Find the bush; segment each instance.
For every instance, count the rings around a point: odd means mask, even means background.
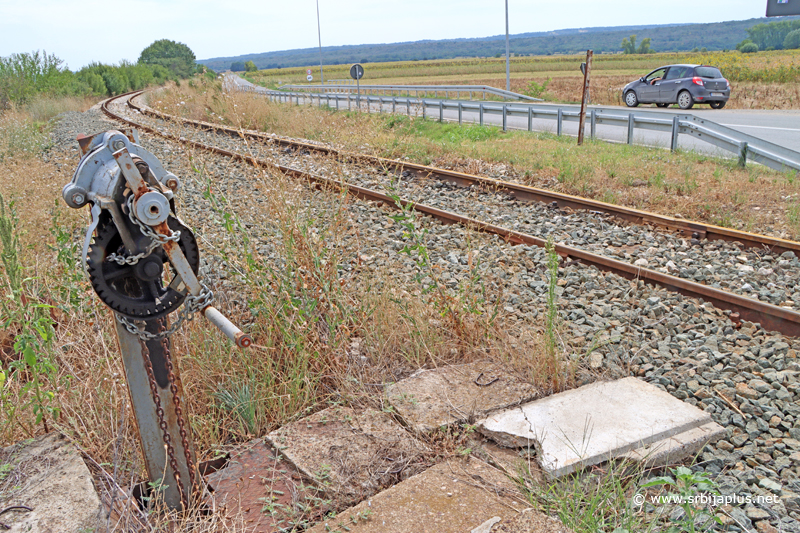
[[[787,34],[786,38],[784,39],[783,46],[784,49],[796,49],[800,48],[800,29],[796,29]]]
[[[234,72],[240,72],[245,71],[246,67],[245,68],[245,63],[241,61],[236,61],[231,63],[231,65],[230,70]]]
[[[754,43],[750,42],[745,44],[740,47],[740,52],[745,53],[755,53],[759,51],[759,46]]]
[[[257,66],[255,65],[253,61],[247,61],[245,64],[245,70],[248,72],[254,72],[258,70]]]
[[[175,76],[182,78],[187,78],[193,75],[195,68],[196,58],[193,52],[187,45],[166,39],[162,39],[156,41],[142,51],[138,62],[144,64],[152,66],[159,65],[166,68]]]

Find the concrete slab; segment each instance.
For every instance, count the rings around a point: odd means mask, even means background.
[[[46,435],[0,450],[0,466],[7,465],[0,472],[0,509],[15,506],[26,506],[32,508],[31,512],[16,510],[7,512],[0,516],[0,521],[10,527],[10,532],[60,533],[64,532],[95,531],[102,525],[103,509],[90,473],[79,452],[63,435],[56,433]]]
[[[655,442],[622,455],[626,459],[644,464],[649,467],[663,467],[676,464],[688,458],[696,456],[707,444],[716,442],[725,435],[726,431],[722,426],[712,421],[701,426]]]
[[[500,471],[479,460],[470,458],[452,460],[439,464],[376,495],[310,529],[308,533],[410,533],[469,533],[495,519],[509,520],[527,506],[520,498],[516,486]]]
[[[425,370],[387,387],[386,394],[389,401],[408,426],[416,432],[425,433],[440,427],[456,423],[472,422],[493,412],[529,401],[539,396],[536,388],[503,370],[502,365],[488,362],[477,362],[472,364],[449,366],[431,370]]]
[[[266,438],[289,461],[330,498],[334,500],[333,505],[335,509],[345,508],[425,469],[428,465],[426,456],[430,451],[427,446],[415,438],[387,413],[371,410],[356,412],[352,409],[343,407],[331,407],[272,432]]]
[[[548,476],[557,477],[568,474],[578,469],[605,461],[650,444],[711,422],[710,414],[675,398],[663,390],[635,378],[630,377],[611,382],[599,382],[558,394],[489,416],[477,424],[480,432],[504,446],[513,447],[536,446],[540,463]]]
[[[507,521],[502,521],[491,528],[489,533],[571,533],[571,531],[558,520],[554,518],[547,516],[532,509],[527,509],[518,515]]]
[[[316,497],[319,491],[302,478],[295,468],[282,458],[276,450],[261,439],[256,439],[239,447],[230,453],[230,459],[225,467],[205,477],[213,494],[207,501],[210,508],[221,509],[231,531],[246,533],[271,533],[314,522],[324,515],[328,509],[320,506],[321,499]]]

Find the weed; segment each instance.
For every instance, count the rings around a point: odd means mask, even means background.
[[[670,470],[671,476],[663,476],[642,485],[642,488],[661,486],[676,491],[672,494],[674,502],[684,511],[680,517],[672,518],[674,525],[669,529],[669,533],[694,533],[698,531],[708,531],[716,524],[722,524],[721,519],[705,509],[696,505],[695,501],[700,493],[719,494],[716,482],[710,479],[706,473],[697,473],[684,466],[680,466]]]

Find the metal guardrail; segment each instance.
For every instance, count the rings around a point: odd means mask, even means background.
[[[633,144],[635,128],[670,133],[671,137],[670,149],[676,151],[678,146],[678,135],[683,134],[690,135],[738,156],[740,167],[750,160],[779,171],[793,170],[800,173],[800,153],[691,114],[679,113],[674,114],[643,111],[629,112],[620,109],[598,107],[588,110],[591,139],[596,137],[597,124],[627,128],[627,144]],[[514,104],[416,98],[393,96],[374,96],[366,95],[359,97],[367,103],[367,112],[376,103],[380,113],[385,106],[391,105],[391,112],[395,114],[399,105],[410,116],[413,107],[421,111],[423,118],[429,116],[429,110],[435,110],[439,121],[444,121],[444,111],[457,111],[459,125],[463,122],[463,111],[477,111],[478,123],[483,126],[486,114],[502,116],[502,127],[505,132],[508,128],[508,117],[527,117],[527,130],[533,131],[533,119],[548,119],[556,121],[558,135],[562,135],[564,122],[579,122],[579,108],[575,106],[544,104]],[[315,98],[320,106],[324,104],[339,109],[341,102],[345,102],[350,110],[354,102],[361,108],[358,97],[349,93],[316,93],[270,90],[250,84],[235,83],[240,90],[262,94],[275,101],[299,103],[308,101],[313,105]]]
[[[429,93],[444,93],[444,99],[454,92],[458,99],[462,93],[468,93],[471,100],[473,93],[482,94],[484,101],[487,94],[501,97],[510,100],[522,100],[542,102],[544,100],[490,86],[478,85],[372,85],[360,84],[360,91],[367,93],[373,92],[383,94],[406,93],[406,97],[411,97],[412,91],[417,98],[422,92],[424,98]],[[347,83],[316,85],[285,85],[278,88],[280,90],[315,90],[325,92],[352,92],[359,89],[353,84]]]

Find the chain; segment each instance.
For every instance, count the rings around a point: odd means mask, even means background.
[[[213,292],[203,283],[201,293],[197,296],[187,294],[184,304],[175,323],[169,328],[160,331],[156,334],[151,333],[137,326],[135,322],[118,313],[115,313],[117,321],[124,326],[127,331],[145,341],[161,340],[170,336],[178,330],[184,322],[193,320],[195,313],[202,310],[213,302],[214,298]]]
[[[119,255],[115,253],[111,253],[106,257],[106,261],[116,262],[120,265],[135,265],[138,261],[147,257],[161,244],[153,239],[144,252],[131,256]]]
[[[164,336],[161,341],[167,372],[169,382],[173,400],[179,432],[189,475],[189,481],[193,492],[197,489],[194,468],[194,463],[188,441],[188,434],[183,416],[180,397],[173,366],[171,359],[171,355],[168,338]],[[164,326],[165,318],[159,319],[159,330],[165,330]]]
[[[166,420],[153,370],[149,352],[144,339],[140,337],[139,341],[151,392],[156,409],[159,425],[162,431],[162,437],[167,449],[168,461],[171,468],[174,474],[182,504],[187,507],[189,503],[181,480],[174,449]],[[163,328],[163,323],[160,321],[160,327]],[[171,363],[169,367],[171,376]],[[174,381],[174,375],[170,381]],[[172,396],[175,397],[174,391]]]

